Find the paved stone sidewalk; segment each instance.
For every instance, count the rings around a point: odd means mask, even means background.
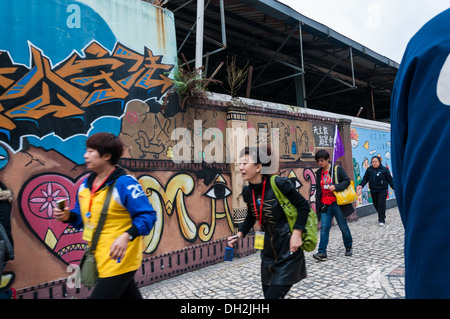
[[[363,217],[355,222],[349,223],[353,238],[353,256],[349,257],[344,256],[344,250],[341,233],[337,226],[332,227],[330,234],[330,242],[328,248],[328,261],[320,262],[314,260],[311,253],[305,253],[308,277],[292,287],[286,298],[295,299],[403,299],[405,295],[404,290],[403,228],[397,207],[387,211],[386,226],[378,226],[376,214]],[[146,299],[263,299],[260,281],[260,257],[257,253],[243,258],[235,258],[232,262],[226,261],[141,288],[141,292]]]

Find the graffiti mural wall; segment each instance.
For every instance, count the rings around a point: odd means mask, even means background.
[[[140,0],[23,0],[0,2],[0,17],[6,26],[0,34],[0,178],[14,193],[12,224],[15,241],[16,259],[7,265],[16,273],[15,288],[24,289],[68,277],[67,266],[78,263],[86,246],[79,231],[52,219],[57,200],[64,199],[73,207],[78,186],[88,174],[84,165],[85,140],[96,132],[110,132],[121,137],[127,149],[119,164],[138,180],[157,213],[157,221],[151,233],[144,238],[144,255],[154,267],[152,258],[162,256],[160,262],[170,254],[195,247],[210,244],[216,249],[217,242],[229,236],[246,213],[246,207],[233,206],[243,185],[234,179],[233,171],[225,160],[228,149],[227,130],[235,117],[223,102],[216,101],[208,108],[191,107],[182,111],[172,106],[162,111],[161,101],[172,86],[171,74],[177,67],[177,53],[174,20],[172,13]],[[323,147],[331,153],[335,126],[339,120],[282,111],[267,113],[263,108],[250,106],[248,111],[244,111],[245,127],[257,129],[258,142],[273,129],[278,129],[279,151],[281,163],[279,173],[292,179],[300,193],[315,207],[315,151]],[[173,161],[177,155],[177,145],[182,138],[188,141],[200,140],[200,146],[194,143],[182,151],[188,153],[188,162],[178,164]],[[214,163],[206,162],[212,141],[218,142],[224,151],[223,155],[214,150]],[[183,136],[173,136],[173,131],[183,128]]]
[[[137,99],[153,105],[172,85],[169,75],[176,60],[176,44],[170,39],[174,39],[173,16],[167,12],[140,1],[112,1],[116,5],[125,8],[116,8],[122,15],[110,17],[111,1],[91,1],[99,11],[82,2],[66,0],[40,1],[26,0],[18,2],[1,2],[0,6],[3,21],[9,21],[13,15],[16,20],[11,22],[13,32],[2,32],[0,39],[0,60],[2,71],[0,79],[1,126],[0,139],[14,154],[23,149],[25,139],[31,145],[55,150],[78,164],[83,164],[83,146],[87,137],[95,132],[108,130],[117,135],[120,131],[120,124],[126,107],[129,101]],[[138,43],[126,33],[114,31],[124,29],[130,31],[129,23],[139,30],[136,21],[141,21],[144,29],[144,20],[155,22],[154,33],[163,28],[168,28],[165,33],[169,39],[162,44],[150,36],[143,36]],[[142,12],[128,12],[126,3],[130,6],[139,4],[144,7]],[[55,13],[58,20],[44,18]],[[150,29],[146,21],[145,28]],[[103,18],[102,11],[106,11]]]
[[[0,178],[15,194],[12,220],[14,236],[21,239],[16,240],[16,259],[12,264],[17,275],[16,286],[21,286],[44,282],[52,278],[59,278],[68,264],[78,262],[85,247],[80,234],[70,227],[53,221],[53,209],[57,200],[66,199],[73,205],[77,186],[87,174],[84,165],[85,140],[92,134],[103,131],[132,138],[138,142],[126,146],[137,152],[142,131],[130,132],[130,127],[137,120],[135,112],[146,112],[148,118],[160,113],[160,99],[172,85],[171,73],[176,67],[177,57],[173,14],[142,1],[99,0],[0,1],[0,16],[4,24],[0,39]],[[153,125],[146,132],[138,157],[142,158],[150,135],[158,130]],[[158,237],[154,234],[147,242],[146,251],[150,253],[158,247]],[[169,199],[176,204],[182,202],[184,196]],[[158,136],[153,135],[154,143],[159,143]],[[166,180],[159,181],[167,189]],[[143,175],[142,183],[148,182]],[[150,182],[149,191],[154,186]],[[139,107],[134,106],[137,100]]]
[[[368,167],[371,166],[371,158],[374,156],[379,156],[382,160],[382,165],[388,168],[392,175],[391,162],[391,153],[390,132],[353,126],[351,129],[351,135],[353,162],[355,181],[355,185],[358,186],[361,182]],[[359,196],[358,205],[367,205],[372,203],[372,199],[367,184],[363,189],[362,195]],[[389,187],[388,198],[394,198],[396,193]]]

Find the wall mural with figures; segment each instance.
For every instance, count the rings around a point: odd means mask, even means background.
[[[16,239],[16,258],[10,265],[17,275],[16,284],[18,288],[64,277],[65,265],[78,262],[85,247],[81,234],[69,226],[55,222],[52,218],[57,199],[67,199],[73,207],[77,187],[88,173],[84,166],[85,141],[93,133],[105,131],[118,135],[128,135],[128,131],[122,131],[122,122],[133,123],[133,113],[125,112],[129,104],[138,101],[152,114],[158,113],[161,107],[160,100],[172,85],[171,72],[176,68],[177,52],[173,13],[139,0],[124,1],[120,0],[26,0],[12,2],[0,1],[0,16],[5,25],[0,37],[0,178],[15,194],[12,216],[13,235]],[[153,252],[158,245],[152,237],[148,241],[147,253]],[[178,196],[173,203],[182,202],[183,196]],[[154,128],[145,133],[156,132]],[[145,151],[143,142],[141,150]]]
[[[161,253],[171,250],[178,249],[189,243],[210,241],[214,234],[224,237],[230,234],[233,229],[233,224],[229,203],[226,199],[231,193],[226,176],[218,174],[206,183],[204,179],[200,181],[192,174],[173,172],[168,181],[159,181],[157,177],[146,174],[141,175],[138,179],[153,206],[157,212],[157,222],[151,233],[145,237],[144,253],[151,254],[155,252],[161,240],[164,228],[171,238],[178,237],[174,234],[180,234],[179,242],[186,242],[185,244],[171,245],[165,244],[166,248],[160,249]],[[76,230],[69,225],[60,223],[53,219],[53,209],[56,205],[56,200],[67,199],[72,208],[78,187],[87,174],[83,174],[75,180],[59,174],[44,174],[32,178],[26,182],[24,188],[21,190],[19,200],[22,217],[39,241],[56,256],[67,264],[78,263],[83,252],[86,248],[86,244],[82,239],[81,232]],[[223,230],[216,232],[216,224],[223,219]],[[201,205],[197,206],[193,203],[188,203],[192,200]],[[168,230],[174,228],[176,223],[178,229]]]
[[[89,174],[84,165],[85,140],[92,134],[104,131],[119,135],[127,148],[119,164],[138,180],[157,213],[157,221],[151,233],[144,238],[144,259],[167,255],[187,248],[210,244],[222,240],[235,231],[246,212],[246,207],[233,206],[243,184],[233,185],[233,171],[225,158],[229,148],[226,141],[231,116],[225,102],[211,101],[211,108],[193,107],[182,110],[176,103],[162,111],[162,100],[172,85],[171,74],[177,67],[177,53],[173,13],[139,0],[23,0],[10,2],[0,1],[0,17],[8,27],[0,35],[0,179],[14,194],[12,225],[17,258],[6,266],[16,273],[15,287],[19,290],[67,278],[67,265],[78,264],[86,246],[80,231],[52,219],[57,200],[64,199],[73,208],[78,187]],[[257,130],[259,143],[273,129],[278,129],[279,151],[281,162],[279,173],[292,179],[298,191],[315,207],[315,151],[319,148],[331,149],[336,119],[294,115],[286,110],[268,114],[258,107],[250,107],[246,115],[245,126]],[[181,138],[190,141],[200,140],[201,145],[189,144],[190,161],[176,165],[177,145]],[[212,141],[219,143],[224,152],[214,149],[214,163],[205,163]],[[184,136],[173,136],[173,131],[184,128]],[[53,20],[46,19],[51,13]]]
[[[371,160],[373,156],[379,156],[382,161],[382,165],[389,169],[392,176],[391,146],[390,139],[390,132],[373,129],[361,128],[355,126],[351,128],[351,137],[355,182],[355,186],[358,186],[361,182],[367,170],[371,165]],[[359,196],[358,205],[368,205],[372,203],[372,197],[368,185],[366,185]],[[391,187],[388,187],[387,199],[395,198],[395,194]]]

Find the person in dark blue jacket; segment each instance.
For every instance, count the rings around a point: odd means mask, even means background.
[[[409,299],[441,298],[450,299],[450,209],[446,192],[449,186],[447,159],[450,155],[450,8],[426,23],[413,37],[408,44],[398,71],[391,98],[391,122],[392,166],[397,203],[405,230],[405,297]]]
[[[363,178],[360,184],[357,188],[358,195],[362,194],[362,189],[368,182],[372,198],[373,204],[375,208],[378,213],[378,221],[380,226],[383,226],[385,224],[386,212],[386,202],[388,191],[389,184],[394,190],[393,179],[388,169],[381,164],[381,158],[378,156],[374,156],[371,160],[372,165],[367,169]]]
[[[0,299],[11,299],[13,292],[11,287],[15,279],[15,275],[13,271],[4,271],[5,268],[8,261],[14,260],[14,243],[11,228],[11,215],[13,196],[11,189],[10,191],[0,180]]]

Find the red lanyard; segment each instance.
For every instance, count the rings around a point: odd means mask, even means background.
[[[260,212],[258,217],[259,221],[260,226],[261,225],[262,219],[262,215],[263,205],[265,190],[266,183],[266,179],[264,178],[262,193],[261,197]],[[257,214],[257,210],[255,196],[254,189],[252,189],[253,201],[255,213]]]
[[[93,195],[99,190],[108,179],[115,170],[114,168],[109,174],[100,185],[99,185],[95,188],[94,189],[94,184],[95,178],[92,185],[90,200],[89,203],[88,213],[86,215],[86,217],[90,218],[91,216],[91,208],[93,199]]]

